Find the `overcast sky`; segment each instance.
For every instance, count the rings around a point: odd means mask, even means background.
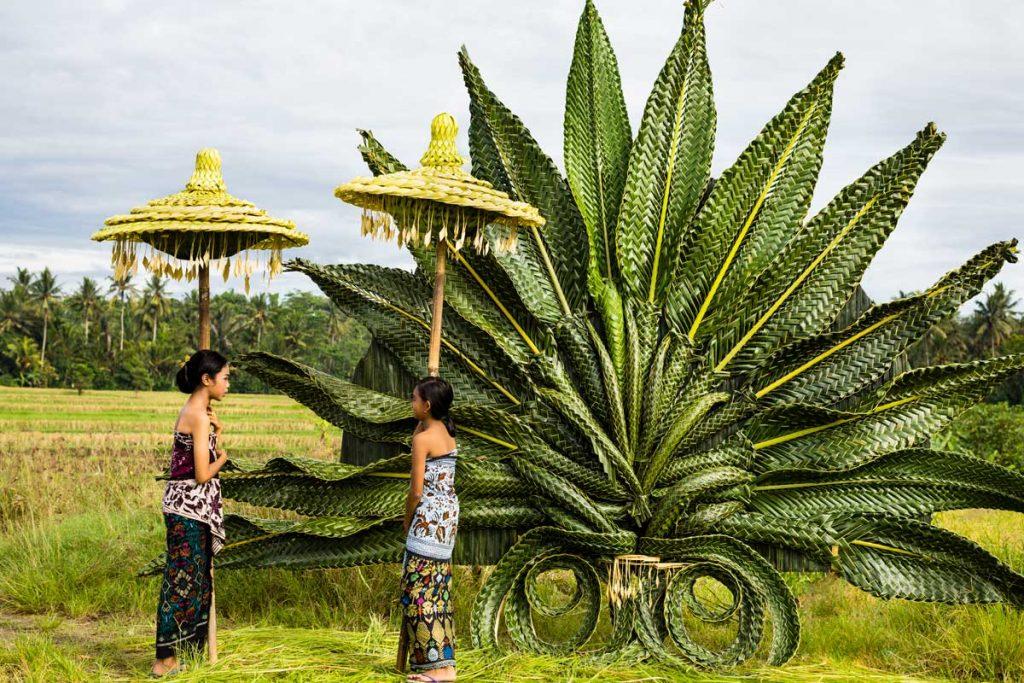
[[[397,247],[359,237],[358,211],[332,197],[334,186],[366,171],[358,154],[356,128],[370,128],[397,156],[414,165],[425,148],[431,116],[447,109],[460,121],[462,153],[469,111],[455,53],[465,43],[492,89],[525,121],[545,149],[561,164],[565,81],[582,0],[252,2],[248,3],[8,0],[0,5],[0,277],[23,265],[35,270],[49,265],[68,292],[85,276],[107,278],[110,246],[88,240],[106,217],[183,188],[198,149],[207,145],[220,149],[229,191],[297,224],[312,237],[310,246],[286,252],[325,263],[364,262],[410,267],[412,261]],[[903,147],[924,124],[933,120],[950,137],[929,168],[899,226],[868,271],[863,285],[874,299],[886,300],[902,290],[921,289],[992,242],[1022,235],[1019,207],[1024,158],[1024,4],[1014,1],[858,0],[716,0],[707,13],[708,44],[719,116],[713,174],[726,168],[774,113],[839,50],[846,55],[812,212],[878,160]],[[652,83],[681,28],[682,1],[596,0],[617,54],[634,132]],[[316,289],[304,275],[281,274],[270,290]],[[1024,262],[1007,266],[999,278],[1024,295]],[[214,278],[213,292],[240,287],[240,281]]]

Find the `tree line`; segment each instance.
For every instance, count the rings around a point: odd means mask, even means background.
[[[168,292],[169,279],[153,275],[142,281],[129,274],[122,278],[108,277],[103,282],[85,276],[77,285],[63,286],[49,267],[35,273],[20,267],[0,291],[0,385],[100,389],[173,390],[175,375],[186,354],[195,349],[198,323],[198,291],[177,297]],[[295,290],[284,295],[261,293],[249,296],[230,290],[211,297],[211,346],[230,359],[246,351],[263,350],[291,358],[342,377],[349,377],[369,342],[369,333],[356,321],[346,316],[324,296]],[[270,390],[261,381],[240,371],[232,376],[232,390],[245,392]]]
[[[110,275],[102,283],[86,276],[73,288],[64,288],[48,267],[36,273],[20,267],[8,280],[10,287],[0,290],[0,384],[27,386],[59,386],[83,389],[172,389],[174,376],[185,354],[196,347],[198,316],[197,290],[179,298],[168,294],[168,280],[155,275],[140,283],[130,274],[120,279]],[[211,346],[230,357],[246,351],[263,350],[292,358],[340,377],[349,377],[368,344],[369,334],[359,323],[345,315],[324,296],[296,290],[284,295],[261,293],[248,296],[230,290],[211,297]],[[943,321],[906,352],[912,367],[959,362],[1024,351],[1024,323],[1014,291],[997,282],[989,293],[981,295],[970,312]],[[998,391],[993,398],[1019,404],[1024,394],[1024,378],[1017,378]],[[265,391],[269,388],[255,378],[239,372],[233,380],[233,391]]]

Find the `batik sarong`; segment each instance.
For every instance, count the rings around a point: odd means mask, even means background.
[[[441,560],[424,557],[406,550],[403,557],[402,592],[400,602],[403,617],[402,624],[407,640],[409,666],[412,671],[425,671],[455,665],[454,650],[455,645],[454,626],[454,612],[451,600],[451,560]]]
[[[178,654],[183,649],[199,650],[205,646],[207,638],[212,583],[211,579],[212,537],[209,526],[202,522],[175,514],[165,514],[167,553],[157,610],[156,657],[162,659]]]
[[[423,671],[455,665],[454,612],[451,599],[451,560],[459,522],[459,503],[454,486],[457,457],[457,448],[448,454],[426,458],[422,498],[414,511],[407,534],[403,559],[401,606],[410,670]]]

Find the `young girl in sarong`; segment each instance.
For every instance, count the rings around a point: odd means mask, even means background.
[[[404,519],[406,545],[403,560],[402,593],[400,600],[403,634],[400,647],[400,666],[404,668],[406,652],[412,672],[407,681],[452,681],[456,678],[454,650],[455,646],[451,583],[451,558],[458,525],[459,503],[454,487],[457,448],[453,436],[455,429],[449,412],[453,399],[452,388],[444,379],[429,377],[418,382],[412,393],[412,410],[419,423],[413,432],[411,476]]]
[[[178,371],[176,381],[178,388],[189,396],[179,414],[174,433],[169,475],[162,506],[166,529],[167,558],[159,596],[156,629],[156,656],[151,675],[160,676],[180,670],[176,655],[184,649],[199,650],[206,644],[212,591],[212,557],[223,547],[225,539],[218,473],[229,457],[216,443],[223,426],[212,408],[211,401],[220,401],[228,391],[230,370],[227,360],[214,350],[200,350],[191,356]]]

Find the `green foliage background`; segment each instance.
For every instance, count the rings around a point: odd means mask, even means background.
[[[124,282],[84,278],[77,283],[61,283],[49,268],[37,273],[21,270],[7,279],[8,288],[0,289],[0,385],[102,389],[174,390],[174,376],[185,355],[196,348],[197,294],[195,290],[183,297],[168,294],[168,281],[151,275],[144,283],[131,278]],[[261,350],[286,354],[345,377],[350,376],[370,341],[365,328],[333,305],[325,296],[296,290],[283,295],[261,293],[247,296],[232,290],[211,296],[211,345],[231,360],[243,351]],[[254,376],[240,371],[232,377],[232,392],[266,392],[274,390]]]

